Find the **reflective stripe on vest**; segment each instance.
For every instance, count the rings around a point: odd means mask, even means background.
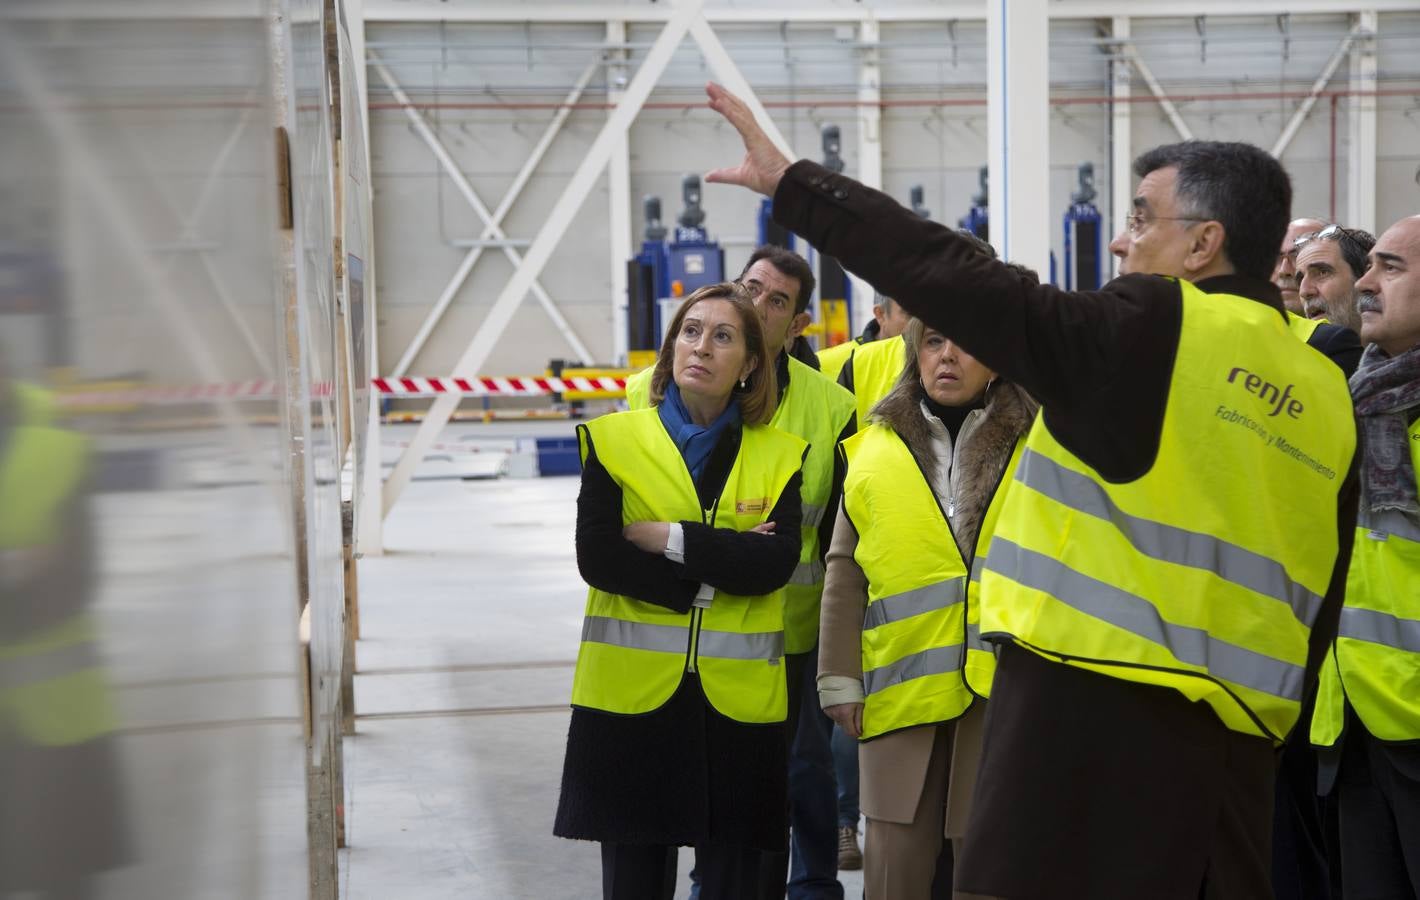
[[[1124,680],[1173,688],[1192,701],[1206,702],[1227,728],[1280,741],[1299,716],[1310,632],[1339,550],[1335,530],[1322,526],[1334,518],[1341,484],[1351,464],[1355,433],[1344,377],[1330,361],[1301,345],[1274,308],[1244,298],[1203,292],[1181,281],[1182,322],[1156,458],[1148,472],[1131,482],[1110,483],[1058,442],[1041,417],[1033,427],[995,532],[981,579],[983,635],[1008,637],[1053,659]]]
[[[1161,619],[1155,606],[1148,600],[1078,572],[1048,556],[1018,546],[998,535],[992,545],[991,564],[994,571],[1010,571],[1016,583],[1064,598],[1076,610],[1165,648],[1180,661],[1199,667],[1220,678],[1287,701],[1300,701],[1304,668],[1216,638],[1203,629],[1175,624]]]
[[[661,707],[673,695],[688,669],[699,672],[701,686],[711,705],[726,716],[744,722],[783,722],[787,707],[783,665],[783,591],[751,598],[716,591],[708,606],[682,615],[655,604],[590,588],[582,640],[573,685],[573,705],[623,714],[649,713]],[[685,464],[654,409],[601,416],[577,429],[584,461],[590,448],[623,492],[622,522],[702,520],[716,527],[744,532],[766,521],[787,483],[799,469],[806,448],[802,440],[766,426],[744,426],[738,455],[712,510],[702,510]]]
[[[960,577],[915,588],[904,592],[881,598],[867,607],[863,625],[864,630],[878,627],[965,602],[966,596],[965,585]]]
[[[1020,482],[1074,510],[1112,523],[1139,553],[1157,560],[1213,572],[1221,578],[1287,604],[1297,619],[1307,625],[1314,621],[1323,601],[1322,596],[1293,581],[1279,562],[1221,539],[1127,514],[1111,501],[1102,486],[1085,474],[1069,470],[1038,453],[1027,449],[1015,476]]]
[[[628,648],[675,654],[679,658],[688,653],[689,629],[682,627],[629,621],[599,616],[587,616],[584,621],[582,640]],[[748,660],[773,660],[783,656],[783,636],[780,632],[757,633],[752,634],[703,630],[698,635],[698,652],[701,657]]]
[[[855,398],[857,419],[861,429],[868,423],[870,410],[890,392],[906,365],[907,345],[902,337],[878,340],[861,346],[853,353],[851,360],[853,387],[852,392]]]
[[[868,581],[868,598],[861,634],[864,691],[863,740],[906,728],[952,720],[965,713],[974,699],[963,677],[967,569],[940,504],[906,445],[888,426],[875,423],[841,444],[845,462],[844,511],[860,536],[853,555]]]
[[[1345,604],[1341,612],[1337,638],[1323,666],[1310,735],[1312,744],[1332,747],[1343,734],[1346,705],[1350,705],[1370,735],[1384,742],[1420,742],[1420,522],[1397,510],[1372,511],[1365,506],[1364,493],[1347,576]],[[1408,429],[1409,452],[1420,490],[1420,421]]]

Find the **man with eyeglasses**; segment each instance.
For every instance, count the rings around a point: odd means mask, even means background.
[[[739,131],[747,152],[740,165],[710,172],[707,181],[741,185],[774,197],[774,218],[1042,401],[981,568],[981,637],[1000,647],[976,800],[956,873],[955,890],[976,896],[1076,898],[1252,898],[1269,896],[1276,745],[1291,732],[1335,627],[1354,525],[1356,432],[1342,373],[1291,335],[1277,287],[1269,281],[1290,210],[1291,183],[1277,160],[1249,145],[1194,141],[1156,148],[1135,161],[1139,182],[1131,224],[1111,245],[1128,273],[1093,292],[1067,292],[1037,284],[881,193],[806,160],[791,164],[768,139],[745,104],[718,85],[709,85],[710,105]]]
[[[1361,502],[1338,636],[1324,664],[1309,737],[1321,752],[1321,788],[1336,799],[1340,818],[1341,877],[1346,898],[1420,897],[1420,479],[1420,216],[1411,216],[1387,229],[1369,252],[1369,267],[1356,283],[1365,353],[1350,386],[1361,428]]]
[[[1374,236],[1364,231],[1350,229],[1334,224],[1317,231],[1302,235],[1295,241],[1296,257],[1295,268],[1299,279],[1298,290],[1303,306],[1303,315],[1312,320],[1325,320],[1356,332],[1361,330],[1361,316],[1355,305],[1358,297],[1355,285],[1367,268],[1367,255],[1376,242]],[[1357,342],[1357,362],[1360,348]]]
[[[1296,315],[1302,315],[1302,307],[1298,287],[1299,276],[1295,264],[1297,249],[1295,245],[1297,239],[1305,234],[1315,233],[1331,224],[1315,217],[1302,217],[1290,221],[1283,238],[1271,279],[1281,292],[1283,303],[1287,310]]]

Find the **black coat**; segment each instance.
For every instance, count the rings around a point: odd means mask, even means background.
[[[1227,730],[1207,706],[1188,702],[1180,693],[1046,662],[1028,651],[1005,645],[993,690],[974,812],[957,876],[957,890],[1016,898],[1176,898],[1269,896],[1273,750],[1267,741]],[[1070,292],[1031,283],[1003,264],[983,257],[965,238],[902,207],[890,197],[803,160],[790,167],[777,188],[772,209],[777,220],[1041,401],[1046,421],[1059,441],[1108,480],[1129,482],[1148,472],[1156,457],[1182,321],[1182,292],[1172,280],[1137,273],[1117,278],[1096,292]],[[1297,523],[1297,528],[1336,528],[1340,550],[1320,615],[1312,630],[1306,682],[1313,690],[1320,660],[1336,631],[1354,528],[1358,481],[1354,462],[1342,485],[1335,522]],[[1200,281],[1198,289],[1247,296],[1284,314],[1278,290],[1271,283],[1239,275]]]
[[[558,836],[615,843],[687,845],[734,844],[783,851],[787,826],[786,724],[744,724],[725,717],[708,704],[696,674],[686,673],[674,696],[661,709],[642,715],[622,715],[573,707],[554,833]],[[800,546],[800,474],[791,478],[770,513],[777,527],[773,536],[740,533],[692,521],[684,522],[684,565],[641,550],[622,536],[622,492],[598,459],[592,445],[583,469],[576,533],[578,565],[583,578],[590,586],[687,613],[701,582],[730,593],[752,596],[771,592],[785,585],[798,561]],[[740,431],[732,428],[721,439],[696,487],[706,508],[717,495],[739,451]]]

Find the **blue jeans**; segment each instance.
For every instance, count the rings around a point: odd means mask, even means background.
[[[789,773],[791,866],[787,892],[789,900],[842,900],[845,892],[837,879],[837,789],[831,740],[834,724],[820,709],[816,685],[818,650],[810,653],[805,667],[797,731],[790,756]]]
[[[841,728],[835,724],[831,740],[838,791],[838,824],[840,828],[849,827],[857,829],[860,818],[859,796],[858,741],[846,735]]]

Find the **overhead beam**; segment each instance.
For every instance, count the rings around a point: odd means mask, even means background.
[[[461,378],[476,375],[506,328],[530,288],[560,242],[606,166],[618,139],[624,136],[694,21],[700,16],[702,0],[690,0],[677,9],[648,52],[624,96],[581,161],[522,260],[456,364],[453,374]],[[384,487],[384,511],[386,516],[409,482],[416,466],[459,404],[459,396],[442,395],[434,401],[409,446],[397,462]]]
[[[1280,159],[1297,132],[1304,123],[1320,96],[1331,80],[1336,70],[1347,57],[1353,43],[1360,31],[1359,24],[1342,40],[1312,86],[1307,97],[1302,102],[1279,136],[1271,151],[1271,155]]]
[[[602,64],[598,58],[588,65],[566,97],[517,174],[480,234],[480,241],[493,240],[503,221],[556,137],[593,76]],[[401,377],[407,373],[411,365],[482,255],[487,245],[474,245],[465,256],[390,373],[390,377]],[[582,359],[588,363],[594,361],[588,354]],[[372,51],[368,56],[373,63],[375,58]]]
[[[1132,64],[1127,58],[1117,55],[1111,62],[1111,95],[1113,101],[1111,111],[1111,219],[1109,237],[1120,232],[1132,210],[1133,187],[1132,116]],[[1131,36],[1131,21],[1129,16],[1117,16],[1112,19],[1111,32],[1113,39],[1127,41]],[[1110,264],[1117,277],[1120,260],[1110,253]]]
[[[435,0],[366,0],[366,21],[399,22],[464,22],[509,23],[548,22],[598,23],[613,20],[632,22],[666,22],[672,17],[675,8],[666,4],[626,5],[602,3],[539,5],[480,3],[456,4]],[[1414,0],[1292,0],[1283,4],[1272,0],[1195,0],[1185,10],[1168,3],[1141,3],[1136,0],[1059,0],[1048,4],[1044,14],[1053,19],[1085,19],[1130,16],[1134,18],[1174,18],[1197,15],[1219,16],[1275,15],[1281,12],[1301,14],[1380,12],[1414,12]],[[932,22],[985,20],[988,0],[959,0],[932,4],[778,8],[769,3],[761,6],[711,7],[703,13],[710,23],[856,23],[870,17],[880,22]],[[31,7],[45,7],[45,2],[32,2]]]
[[[1182,140],[1192,140],[1194,136],[1152,71],[1142,58],[1132,43],[1121,45],[1121,50],[1127,57],[1143,79],[1158,103]]]
[[[711,26],[702,16],[695,18],[690,27],[690,33],[696,42],[712,72],[721,84],[744,101],[777,148],[792,159],[796,157],[789,142],[765,109],[753,88],[735,63]]]
[[[1378,17],[1374,10],[1357,15],[1355,26],[1358,33],[1353,45],[1351,61],[1351,89],[1356,92],[1348,100],[1349,137],[1348,172],[1348,213],[1345,225],[1376,233],[1377,113],[1377,99],[1373,93],[1377,87],[1377,57],[1375,36],[1378,28]]]
[[[779,150],[791,159],[798,158],[788,141],[768,113],[751,85],[736,65],[711,25],[702,15],[692,25],[690,31],[715,76],[720,83],[743,100],[750,108],[761,126]],[[855,296],[873,297],[873,288],[854,273],[844,270],[852,283]]]
[[[469,205],[485,223],[485,235],[497,239],[505,239],[506,235],[430,125],[374,51],[367,50],[371,65],[386,84],[421,138],[425,141]],[[578,358],[586,364],[595,360],[537,279],[532,279],[530,289]],[[515,268],[522,265],[522,256],[509,245],[500,248]]]

